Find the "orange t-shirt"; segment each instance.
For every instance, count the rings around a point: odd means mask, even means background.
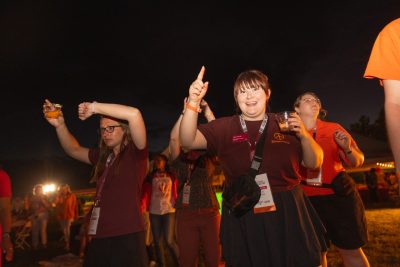
[[[330,184],[335,176],[346,169],[343,166],[341,158],[339,153],[343,150],[337,145],[334,139],[334,135],[335,131],[340,130],[344,132],[350,136],[346,130],[340,125],[336,123],[317,120],[317,125],[316,129],[315,138],[316,142],[320,145],[324,153],[322,168],[322,182],[326,184]],[[334,194],[333,190],[329,188],[317,187],[313,187],[305,185],[302,185],[302,187],[307,196],[324,195]],[[302,176],[305,177],[307,173],[303,167],[302,172]],[[355,141],[351,138],[351,146],[356,146]],[[313,135],[313,130],[311,130],[309,134]]]
[[[400,18],[388,23],[384,28],[379,34],[374,44],[369,60],[364,76],[366,78],[377,78],[383,80],[400,80]]]

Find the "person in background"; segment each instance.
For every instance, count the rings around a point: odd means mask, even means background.
[[[146,207],[148,207],[150,220],[150,225],[154,242],[157,261],[157,266],[163,267],[166,266],[166,260],[163,251],[163,240],[170,254],[176,262],[178,261],[179,251],[175,239],[175,208],[174,208],[177,196],[177,183],[176,174],[169,170],[167,163],[168,161],[165,155],[161,154],[156,154],[153,159],[153,171],[147,175],[144,186],[144,192],[146,199]]]
[[[331,185],[336,176],[342,177],[342,172],[346,171],[343,165],[354,167],[358,167],[362,165],[364,160],[364,155],[350,135],[343,127],[336,123],[319,120],[321,114],[326,114],[326,111],[322,109],[321,101],[314,92],[306,92],[297,97],[294,103],[294,108],[296,112],[302,119],[306,128],[316,141],[322,147],[324,154],[324,160],[321,168],[307,170],[302,173],[307,182],[303,186],[303,190],[310,199],[326,228],[327,232],[327,236],[337,248],[344,261],[345,266],[354,267],[369,266],[369,263],[361,247],[367,243],[367,227],[363,203],[355,187],[351,187],[351,192],[345,196],[336,195],[332,188],[324,188],[319,184],[315,185],[317,179],[324,184]],[[327,266],[326,259],[326,254],[324,251],[323,256],[323,266]]]
[[[140,110],[134,107],[110,103],[84,102],[78,106],[78,115],[81,120],[85,120],[96,114],[100,114],[100,123],[99,128],[100,138],[98,147],[90,149],[82,146],[68,129],[62,112],[56,117],[46,115],[46,111],[55,109],[55,105],[46,99],[43,105],[43,112],[46,119],[54,128],[63,149],[70,157],[88,164],[94,165],[94,174],[92,180],[96,182],[96,190],[95,203],[91,213],[90,221],[88,227],[88,232],[92,237],[85,254],[83,267],[106,267],[119,266],[148,267],[148,260],[145,245],[145,234],[140,205],[140,201],[142,185],[147,172],[148,149],[145,125]]]
[[[55,202],[57,213],[56,215],[63,233],[64,249],[69,252],[70,249],[70,230],[72,222],[78,219],[78,208],[76,195],[72,192],[68,184],[64,184],[59,186],[58,193],[56,197]]]
[[[366,182],[368,189],[370,197],[370,201],[374,203],[377,203],[378,201],[378,179],[375,168],[370,168],[369,172],[366,172],[365,174],[366,178]]]
[[[385,102],[384,100],[385,117],[388,135],[395,162],[397,174],[397,178],[400,179],[400,119],[399,121],[400,115],[400,18],[397,18],[386,25],[381,31],[377,37],[373,46],[367,66],[363,77],[370,79],[375,78],[379,79],[384,88]]]
[[[181,149],[179,137],[179,128],[183,116],[184,115],[180,115],[172,130],[170,135],[169,148],[171,167],[176,171],[178,179],[178,196],[176,205],[177,215],[177,239],[180,253],[179,258],[180,267],[194,267],[198,266],[200,247],[203,247],[205,267],[217,267],[220,261],[221,253],[219,238],[219,230],[220,220],[219,205],[212,184],[214,167],[213,158],[207,155],[205,151],[187,151],[184,153]],[[204,98],[201,103],[202,112],[208,122],[215,120],[214,114]],[[186,99],[184,99],[184,106],[182,114],[185,112]]]
[[[231,186],[235,179],[249,170],[258,138],[266,130],[263,160],[256,178],[259,185],[264,184],[261,190],[263,195],[257,205],[241,217],[236,217],[223,202],[220,232],[223,258],[228,266],[274,267],[278,266],[293,267],[306,267],[319,266],[321,261],[321,252],[327,249],[323,239],[324,227],[299,185],[301,177],[298,171],[301,164],[309,168],[316,168],[321,166],[323,158],[322,150],[305,128],[299,116],[295,114],[288,119],[291,132],[281,133],[274,113],[267,113],[267,107],[271,92],[267,75],[257,70],[243,71],[235,80],[233,94],[241,114],[217,119],[205,124],[198,125],[198,117],[201,102],[208,89],[208,82],[203,82],[205,69],[203,66],[196,79],[190,86],[188,100],[180,127],[179,138],[183,148],[189,150],[206,149],[209,154],[219,158],[226,180],[224,191]]]
[[[49,217],[49,210],[51,206],[47,196],[44,193],[44,189],[42,184],[36,184],[33,189],[33,194],[29,201],[29,212],[32,225],[31,234],[32,232],[32,246],[35,251],[39,248],[39,234],[42,248],[47,248],[47,225]]]
[[[4,257],[6,261],[12,261],[13,257],[13,246],[10,233],[11,233],[11,226],[12,222],[11,215],[11,183],[9,175],[4,171],[0,164],[0,234],[1,238],[0,243],[0,267],[2,266],[2,257],[3,253],[5,253],[5,257]]]

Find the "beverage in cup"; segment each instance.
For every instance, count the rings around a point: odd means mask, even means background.
[[[288,120],[291,115],[292,112],[290,111],[284,111],[277,114],[277,116],[278,125],[279,125],[281,132],[289,132],[290,130],[289,124]]]
[[[45,116],[48,118],[58,118],[61,112],[62,105],[60,104],[55,104],[55,103],[49,106],[46,106],[45,111]]]

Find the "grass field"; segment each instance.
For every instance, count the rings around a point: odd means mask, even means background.
[[[380,207],[368,207],[366,213],[369,232],[369,243],[364,249],[372,267],[396,267],[400,266],[400,207],[394,208],[385,207],[381,205]],[[16,251],[15,259],[13,263],[5,264],[4,267],[35,267],[40,266],[37,262],[51,259],[56,256],[65,253],[58,242],[60,235],[54,235],[53,237],[49,236],[49,245],[48,249],[35,252],[27,251]],[[330,267],[338,267],[343,266],[342,262],[338,253],[334,248],[331,248],[328,254],[328,262]],[[77,252],[76,244],[72,250],[73,254]],[[49,225],[50,228],[58,226],[56,225]]]
[[[379,209],[367,209],[366,214],[368,226],[369,238],[369,243],[364,247],[364,251],[370,262],[371,267],[396,267],[400,266],[400,208],[381,208]],[[328,263],[330,267],[335,267],[344,266],[337,251],[333,248],[328,253]]]

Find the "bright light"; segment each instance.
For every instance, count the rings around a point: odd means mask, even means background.
[[[45,184],[43,187],[43,193],[45,194],[52,193],[56,191],[56,185],[54,184]]]

